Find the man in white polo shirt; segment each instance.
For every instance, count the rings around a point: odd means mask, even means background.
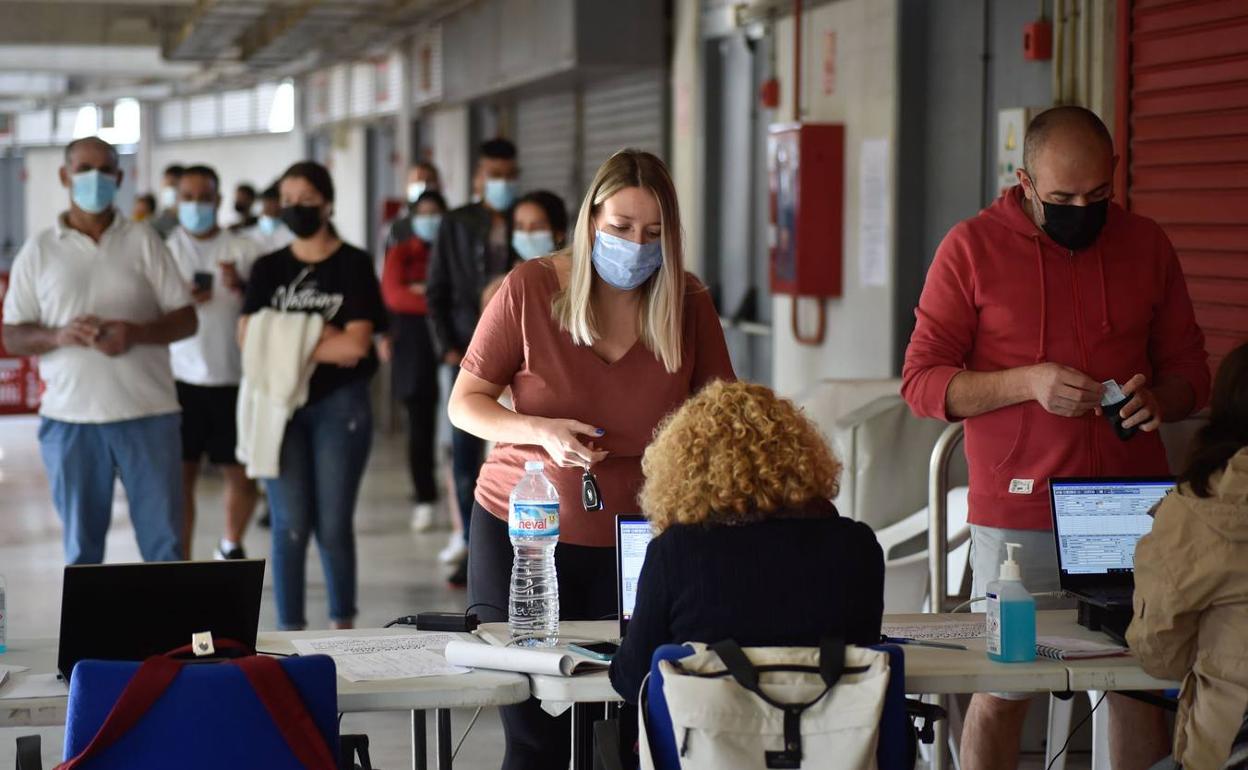
[[[257,489],[235,457],[236,435],[235,413],[241,376],[241,354],[237,341],[237,326],[243,302],[244,283],[259,252],[259,246],[251,240],[219,228],[216,215],[221,202],[218,174],[207,165],[186,166],[178,183],[178,225],[166,242],[184,281],[191,289],[199,323],[196,335],[171,345],[172,366],[183,417],[181,423],[186,557],[190,558],[195,515],[195,487],[202,457],[221,467],[225,480],[226,531],[214,554],[219,559],[243,559],[242,537],[256,503]]]
[[[121,477],[142,558],[151,561],[181,558],[181,478],[179,466],[179,409],[170,368],[168,344],[196,333],[197,320],[187,289],[159,236],[147,225],[126,220],[112,205],[122,174],[114,147],[94,136],[68,144],[59,178],[70,194],[70,207],[52,227],[30,238],[15,257],[4,307],[3,342],[16,355],[38,355],[46,389],[42,400],[39,439],[55,505],[64,525],[66,560],[70,564],[102,563],[116,477]]]

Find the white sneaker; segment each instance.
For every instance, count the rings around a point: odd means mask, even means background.
[[[453,564],[464,560],[468,554],[468,547],[459,533],[453,533],[446,547],[441,550],[438,555],[439,562],[443,564]]]
[[[435,506],[431,503],[418,503],[413,507],[410,525],[412,530],[416,532],[428,532],[435,528]]]

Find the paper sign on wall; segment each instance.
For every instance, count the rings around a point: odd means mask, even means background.
[[[825,32],[822,70],[823,80],[823,94],[830,97],[835,93],[836,87],[837,32],[832,29]]]
[[[890,150],[888,137],[863,140],[859,155],[859,223],[858,240],[860,284],[865,287],[882,287],[887,285],[891,246],[891,189],[889,156]]]

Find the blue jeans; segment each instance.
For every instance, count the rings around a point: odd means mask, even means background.
[[[452,471],[464,542],[468,543],[472,512],[475,501],[475,488],[484,460],[484,441],[480,438],[452,426],[451,437]],[[452,385],[460,369],[456,366],[453,370]]]
[[[106,423],[90,424],[64,422],[44,417],[38,433],[43,461],[48,475],[54,504],[64,527],[64,546],[67,564],[96,564],[103,563],[106,537],[110,522],[115,481],[119,476],[129,503],[130,516],[142,558],[147,561],[174,561],[182,558],[182,503],[180,414],[171,414]]]
[[[272,517],[272,560],[279,629],[296,630],[306,627],[305,602],[307,544],[311,535],[315,533],[325,576],[331,621],[351,622],[357,614],[356,552],[353,519],[359,487],[371,446],[372,416],[367,381],[362,380],[340,387],[324,397],[297,410],[286,427],[280,454],[280,476],[265,482]]]

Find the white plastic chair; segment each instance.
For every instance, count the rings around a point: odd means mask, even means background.
[[[928,569],[928,554],[925,540],[921,542],[920,550],[903,555],[894,554],[903,544],[914,541],[928,531],[929,517],[928,508],[924,508],[895,523],[878,529],[875,533],[883,551],[885,560],[885,613],[914,613],[926,611],[930,601]],[[961,590],[969,562],[968,488],[959,486],[948,493],[948,541],[951,545],[958,544],[948,553],[947,594],[957,595]]]
[[[1074,697],[1064,700],[1050,695],[1047,739],[1045,753],[1045,767],[1051,770],[1065,770],[1069,750],[1055,760],[1055,756],[1062,748],[1070,737],[1074,703]],[[1108,733],[1108,704],[1102,703],[1092,716],[1092,759],[1091,770],[1111,770]],[[1100,691],[1086,691],[1090,704],[1094,708],[1104,693]]]

